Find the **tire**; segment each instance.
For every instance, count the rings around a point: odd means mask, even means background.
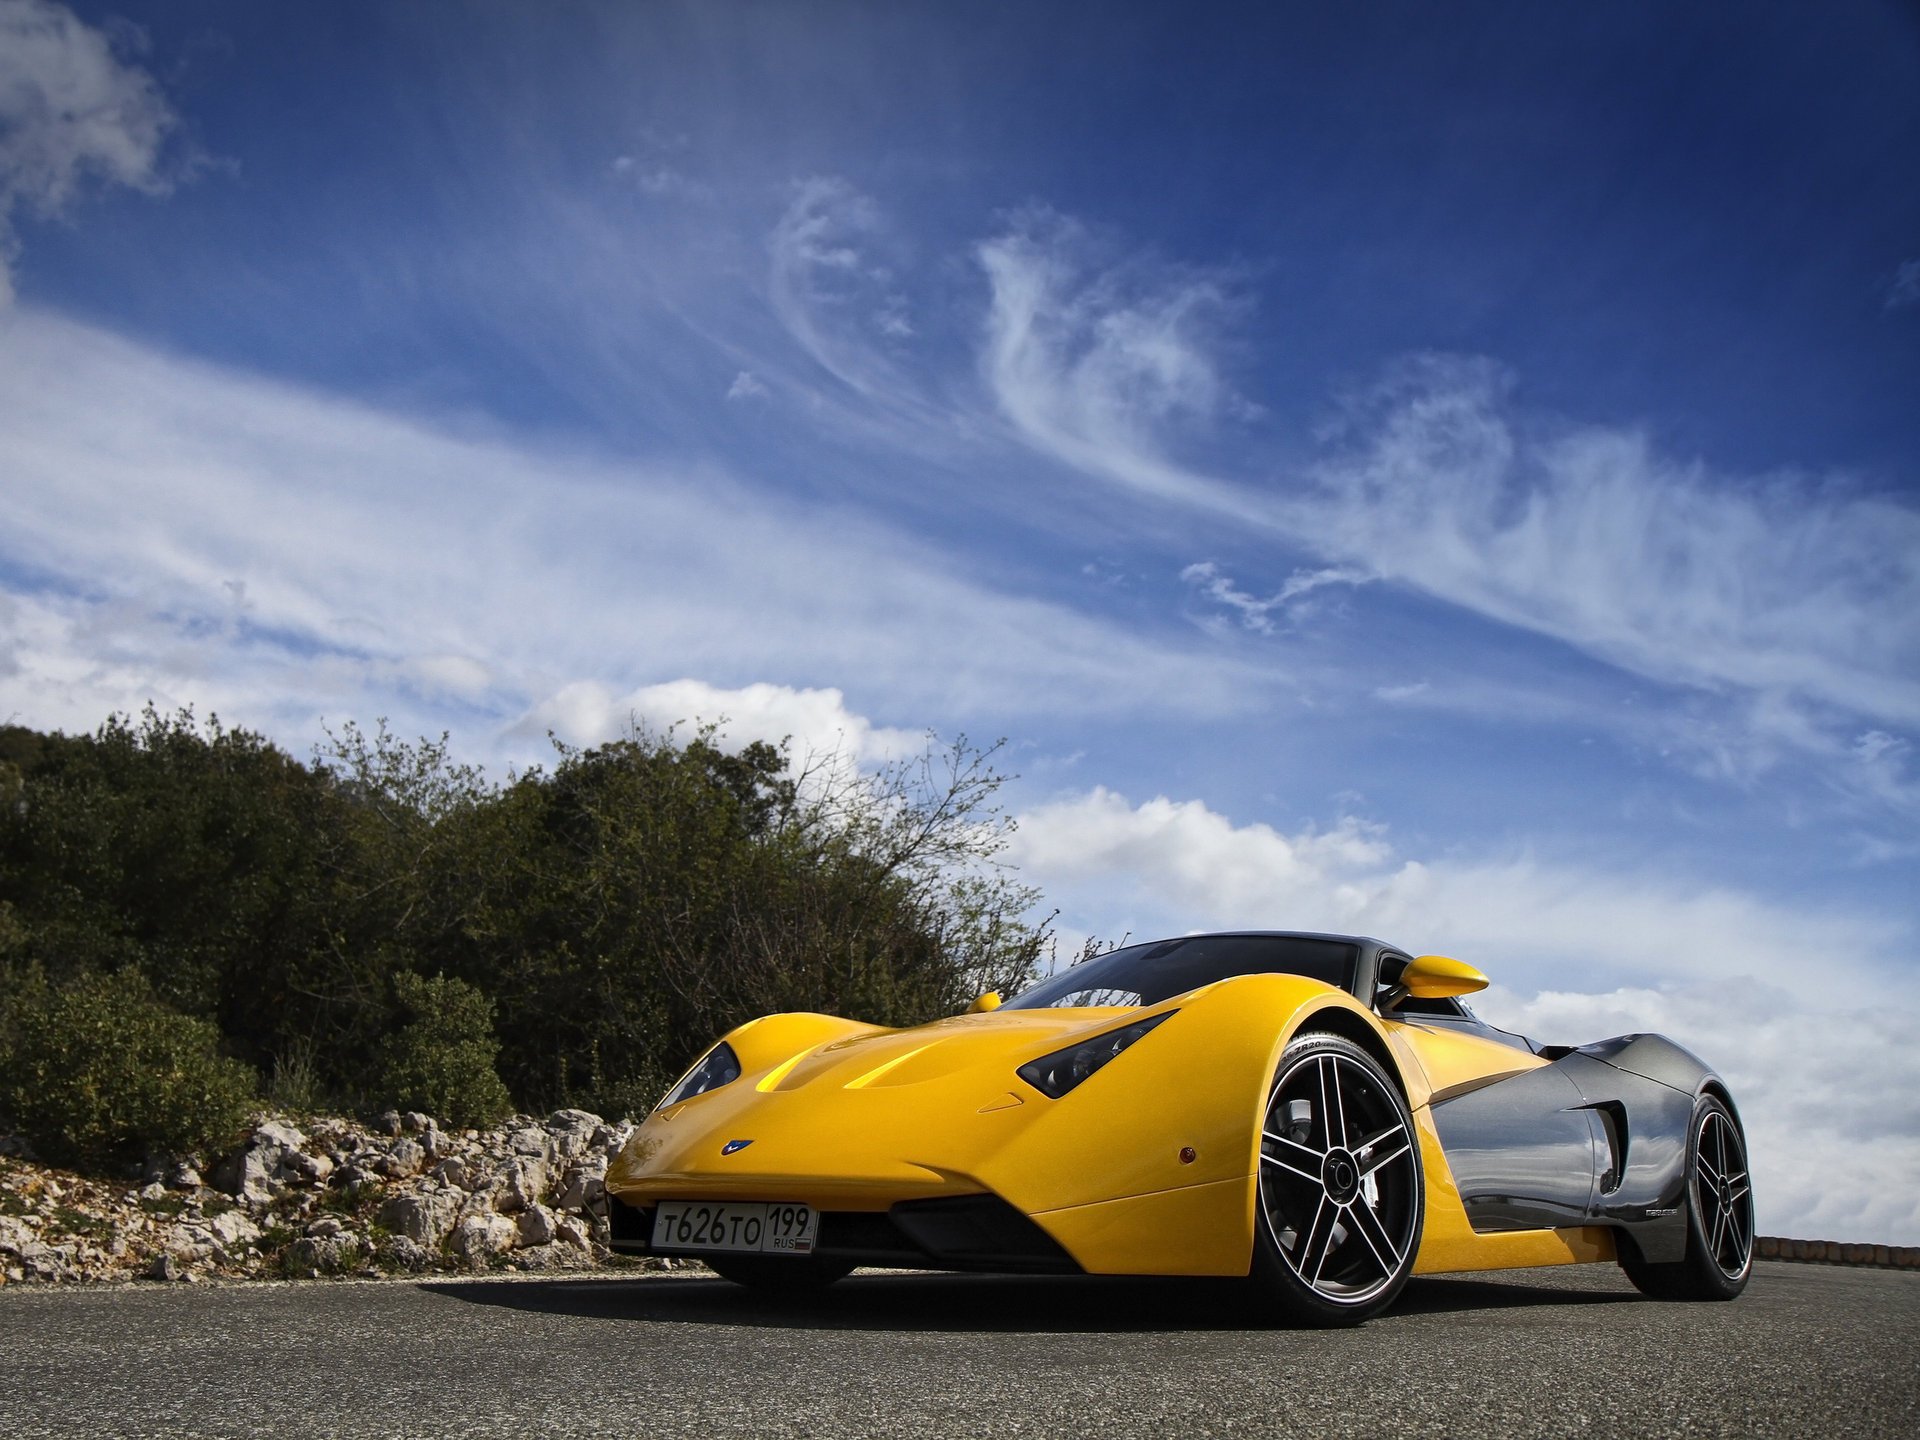
[[[1716,1301],[1732,1300],[1744,1290],[1751,1274],[1754,1235],[1751,1184],[1744,1138],[1737,1121],[1719,1099],[1709,1094],[1698,1100],[1691,1125],[1687,1158],[1687,1242],[1685,1256],[1677,1262],[1654,1264],[1647,1262],[1628,1236],[1622,1236],[1619,1263],[1637,1289],[1651,1297],[1665,1300]]]
[[[822,1289],[849,1274],[854,1267],[852,1262],[820,1257],[783,1258],[751,1255],[706,1256],[703,1263],[724,1279],[757,1290],[782,1293],[803,1293]]]
[[[1296,1323],[1322,1327],[1353,1326],[1385,1309],[1398,1296],[1412,1270],[1424,1222],[1424,1180],[1416,1131],[1400,1089],[1372,1056],[1350,1040],[1312,1031],[1298,1036],[1285,1047],[1264,1111],[1257,1186],[1253,1275],[1256,1286]]]

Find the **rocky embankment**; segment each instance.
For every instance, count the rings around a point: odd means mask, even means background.
[[[210,1164],[192,1156],[154,1163],[143,1176],[115,1183],[35,1164],[19,1140],[0,1136],[0,1284],[369,1276],[494,1269],[553,1271],[674,1263],[612,1256],[607,1247],[605,1170],[632,1128],[579,1110],[561,1110],[541,1120],[522,1116],[488,1132],[444,1130],[426,1114],[388,1112],[368,1125],[336,1117],[261,1119],[242,1147]],[[1766,1260],[1920,1269],[1920,1248],[1838,1243],[1759,1237],[1756,1254]]]
[[[608,1264],[604,1172],[631,1128],[579,1110],[562,1110],[544,1119],[518,1117],[497,1129],[450,1131],[425,1114],[389,1112],[370,1124],[334,1117],[262,1119],[239,1150],[213,1160],[190,1156],[151,1164],[144,1175],[115,1184],[35,1164],[17,1141],[0,1141],[0,1283],[297,1278],[480,1269],[569,1270]]]

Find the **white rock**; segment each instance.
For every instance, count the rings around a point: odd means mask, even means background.
[[[280,1151],[273,1152],[272,1157],[256,1148],[249,1148],[226,1158],[216,1169],[213,1176],[213,1185],[229,1194],[256,1202],[271,1199],[272,1172],[280,1157]]]
[[[204,1182],[199,1170],[187,1160],[179,1159],[170,1164],[161,1178],[164,1184],[170,1189],[191,1190],[201,1187]]]
[[[310,1155],[300,1151],[290,1151],[283,1156],[276,1172],[279,1177],[316,1184],[323,1183],[331,1176],[335,1167],[333,1160],[324,1153]]]
[[[253,1143],[254,1148],[269,1148],[282,1151],[299,1150],[305,1147],[307,1138],[303,1132],[291,1125],[277,1120],[268,1120],[257,1126],[254,1132]]]
[[[555,1232],[553,1214],[544,1206],[536,1203],[523,1210],[518,1217],[516,1224],[516,1245],[521,1248],[545,1245],[553,1240]]]
[[[427,1159],[425,1149],[417,1142],[407,1137],[394,1142],[386,1158],[386,1168],[389,1174],[401,1178],[411,1177],[420,1173],[424,1167]]]
[[[589,1156],[587,1160],[570,1166],[563,1179],[560,1196],[556,1203],[564,1210],[579,1210],[591,1206],[604,1192],[604,1157]]]
[[[202,1262],[212,1259],[217,1247],[210,1231],[195,1224],[172,1226],[161,1235],[160,1243],[165,1251],[184,1262]]]
[[[380,1178],[370,1170],[358,1164],[348,1164],[334,1173],[332,1180],[333,1187],[351,1194],[376,1186],[380,1183]]]
[[[507,1138],[509,1147],[515,1154],[536,1157],[545,1160],[552,1158],[553,1142],[544,1129],[534,1126],[522,1126],[510,1132]]]
[[[624,1145],[632,1129],[631,1125],[621,1124],[604,1124],[594,1132],[589,1142],[591,1148],[609,1153],[615,1153]]]
[[[500,1178],[500,1189],[495,1198],[495,1208],[506,1213],[519,1211],[540,1202],[546,1189],[548,1177],[546,1164],[540,1159],[524,1156],[510,1163]]]
[[[311,1272],[332,1273],[347,1268],[360,1254],[361,1242],[358,1236],[348,1233],[305,1236],[295,1241],[289,1251],[289,1261],[296,1268]]]
[[[22,1220],[9,1216],[0,1216],[0,1253],[20,1254],[24,1246],[37,1242],[37,1236]]]
[[[517,1237],[517,1228],[514,1222],[504,1216],[490,1214],[471,1216],[461,1221],[452,1236],[451,1246],[455,1253],[475,1263],[492,1255],[503,1254],[511,1250]]]
[[[568,1216],[560,1216],[554,1224],[554,1239],[556,1243],[568,1245],[584,1251],[591,1251],[590,1238],[587,1229],[577,1220]]]
[[[224,1248],[233,1249],[254,1243],[261,1238],[263,1232],[260,1227],[238,1211],[228,1211],[214,1217],[207,1222],[207,1229]]]
[[[570,1158],[580,1155],[588,1149],[593,1136],[603,1124],[601,1118],[583,1110],[566,1109],[554,1112],[545,1123],[551,1135],[554,1152],[557,1158]]]
[[[397,1235],[430,1249],[435,1248],[455,1225],[463,1197],[458,1190],[444,1189],[392,1197],[379,1210],[379,1223]]]
[[[430,1250],[407,1236],[397,1235],[388,1242],[386,1254],[392,1262],[408,1270],[418,1270],[427,1266],[432,1258]]]

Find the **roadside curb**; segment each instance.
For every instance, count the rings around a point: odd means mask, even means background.
[[[1793,1262],[1857,1267],[1920,1270],[1920,1247],[1796,1239],[1760,1235],[1755,1242],[1755,1258]]]

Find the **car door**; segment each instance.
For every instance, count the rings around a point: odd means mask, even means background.
[[[1395,1014],[1387,1024],[1413,1052],[1432,1087],[1431,1116],[1471,1226],[1482,1232],[1565,1227],[1588,1223],[1594,1199],[1597,1159],[1604,1144],[1584,1095],[1564,1070],[1483,1026],[1457,1005],[1453,1013]]]

